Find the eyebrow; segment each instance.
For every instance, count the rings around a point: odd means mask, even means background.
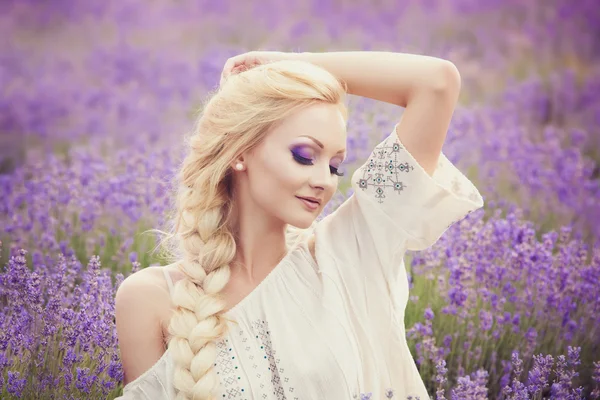
[[[305,137],[309,138],[315,142],[320,148],[324,149],[324,146],[320,141],[313,137],[309,135],[302,135],[299,137]],[[340,150],[335,154],[341,154],[345,153],[345,150],[343,149],[341,150]]]

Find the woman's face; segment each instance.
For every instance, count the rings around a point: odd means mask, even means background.
[[[339,173],[346,172],[341,165],[346,156],[346,129],[343,117],[337,106],[326,104],[316,104],[299,111],[284,120],[270,132],[260,144],[241,159],[244,166],[243,172],[235,171],[238,185],[237,190],[243,204],[251,204],[242,208],[269,218],[274,218],[284,223],[301,228],[308,228],[329,201],[337,189],[339,178],[335,170],[339,168]],[[319,204],[308,205],[298,197],[310,197],[318,199]]]

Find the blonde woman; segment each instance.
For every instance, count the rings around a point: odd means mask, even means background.
[[[189,142],[189,149],[179,171],[172,231],[164,242],[170,250],[172,265],[145,268],[124,280],[116,295],[117,330],[124,373],[124,399],[261,399],[313,400],[429,398],[405,340],[404,313],[408,297],[408,285],[403,257],[406,250],[422,250],[434,244],[450,225],[484,205],[478,189],[441,152],[462,82],[455,66],[447,60],[411,54],[360,51],[320,53],[249,52],[229,59],[224,67],[221,87],[205,104]],[[351,176],[353,194],[333,212],[317,222],[317,217],[336,191],[348,152],[346,124],[348,117],[344,102],[347,92],[406,107],[402,119]]]

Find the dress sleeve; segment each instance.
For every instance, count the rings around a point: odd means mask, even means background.
[[[450,226],[472,212],[482,207],[484,203],[481,195],[472,182],[441,153],[435,172],[430,176],[406,149],[396,134],[396,125],[390,134],[376,146],[364,164],[354,171],[351,179],[352,195],[333,212],[325,217],[316,229],[321,235],[321,246],[339,253],[352,253],[362,263],[369,263],[376,259],[384,268],[393,268],[405,250],[423,250],[433,245]]]

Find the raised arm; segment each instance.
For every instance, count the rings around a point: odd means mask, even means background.
[[[347,84],[348,93],[398,105],[406,109],[397,128],[396,133],[403,144],[428,174],[432,175],[436,167],[459,94],[461,85],[460,75],[454,64],[447,60],[429,56],[401,53],[373,51],[350,51],[318,53],[305,52],[295,54],[295,58],[313,63],[326,69]]]

